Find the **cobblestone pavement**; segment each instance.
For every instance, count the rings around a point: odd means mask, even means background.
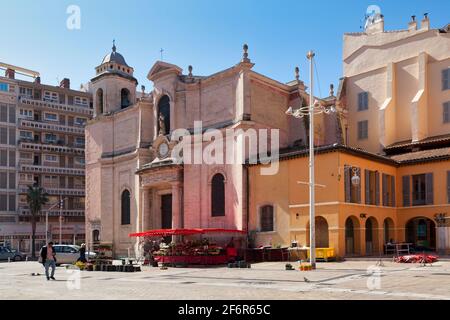
[[[428,266],[383,262],[383,266],[377,267],[375,261],[347,261],[339,263],[318,263],[318,270],[305,272],[284,270],[284,263],[261,263],[252,265],[252,269],[206,268],[170,268],[164,271],[157,268],[144,267],[142,272],[134,273],[104,272],[92,272],[72,270],[61,267],[57,268],[55,281],[46,281],[43,266],[35,262],[0,263],[0,300],[9,299],[203,299],[237,300],[256,299],[377,299],[443,299],[450,300],[450,261],[444,261]]]

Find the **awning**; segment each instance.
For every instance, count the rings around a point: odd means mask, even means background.
[[[158,237],[158,236],[162,237],[176,235],[183,235],[206,234],[245,234],[248,232],[240,230],[230,229],[210,228],[212,229],[161,229],[151,230],[139,233],[135,233],[129,234],[129,237]]]
[[[152,237],[161,236],[166,237],[164,236],[181,235],[189,235],[198,234],[202,233],[197,230],[193,229],[158,229],[154,230],[151,230],[139,233],[137,233],[129,234],[129,237]]]
[[[227,234],[233,233],[238,234],[246,234],[247,232],[242,230],[228,229],[214,228],[210,228],[208,229],[193,229],[196,230],[203,234],[220,233]]]

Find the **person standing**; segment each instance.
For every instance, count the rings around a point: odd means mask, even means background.
[[[53,279],[51,280],[56,280],[54,277],[56,266],[56,254],[53,247],[53,242],[49,242],[47,246],[44,246],[41,250],[41,254],[42,264],[43,264],[45,268],[45,272],[47,279],[48,280]],[[52,268],[51,274],[49,276],[49,268]]]
[[[86,263],[87,262],[86,255],[86,247],[84,243],[81,246],[80,250],[79,251],[80,255],[77,261],[79,261],[83,263]]]

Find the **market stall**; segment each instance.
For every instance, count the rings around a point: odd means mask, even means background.
[[[241,230],[221,229],[159,229],[138,233],[130,234],[129,237],[139,237],[143,238],[142,242],[146,244],[151,257],[155,261],[163,265],[180,265],[184,266],[191,265],[216,265],[225,264],[236,259],[237,255],[237,250],[234,246],[232,241],[225,247],[219,245],[212,239],[216,236],[232,236],[231,241],[236,235],[241,237],[247,233]],[[167,238],[171,236],[181,236],[168,243]]]

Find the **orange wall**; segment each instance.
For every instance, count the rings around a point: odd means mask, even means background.
[[[385,241],[383,227],[385,219],[390,218],[393,223],[393,229],[388,237],[398,241],[405,241],[405,225],[410,219],[423,216],[433,219],[436,213],[450,213],[450,207],[447,203],[446,171],[450,169],[450,161],[400,167],[341,152],[332,152],[317,155],[315,163],[316,168],[315,172],[316,184],[323,185],[316,188],[316,217],[321,216],[327,220],[329,231],[329,246],[334,248],[340,257],[345,255],[345,225],[347,218],[353,217],[358,238],[356,252],[362,254],[366,253],[365,228],[368,219],[374,222],[374,250],[382,250]],[[260,167],[254,166],[249,168],[250,181],[250,231],[257,230],[258,223],[259,207],[265,204],[271,204],[275,205],[276,225],[275,231],[271,233],[256,233],[256,245],[268,245],[272,239],[272,245],[281,244],[288,246],[293,240],[297,240],[300,246],[309,244],[309,186],[299,182],[305,182],[309,181],[308,157],[301,157],[280,162],[280,170],[278,174],[273,176],[260,176],[259,171]],[[434,172],[434,184],[435,204],[431,206],[426,206],[402,208],[402,193],[401,176],[422,173]],[[362,171],[361,188],[361,204],[345,203],[344,170],[345,165],[360,167]],[[380,172],[380,206],[365,205],[364,178],[364,169]],[[397,207],[382,207],[382,173],[394,176],[396,180],[396,199]]]

